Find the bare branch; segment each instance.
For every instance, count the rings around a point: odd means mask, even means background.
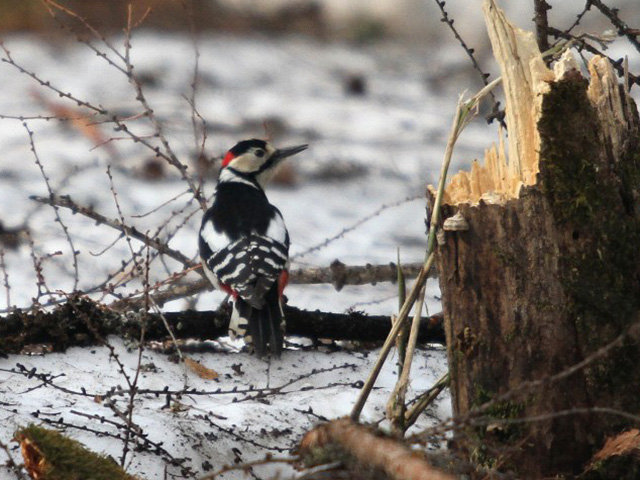
[[[65,223],[63,222],[58,210],[58,206],[52,205],[55,213],[56,221],[61,227],[71,251],[74,273],[74,281],[72,291],[76,291],[79,282],[78,253]],[[27,132],[28,133],[30,146],[32,152],[36,163],[39,168],[46,185],[51,200],[55,195],[40,159],[35,146],[34,135],[25,121],[23,125]]]
[[[227,336],[230,312],[226,304],[216,311],[188,311],[155,313],[151,312],[125,316],[87,299],[70,298],[67,302],[50,311],[29,313],[18,311],[5,316],[0,323],[0,353],[20,353],[26,345],[48,343],[54,351],[64,351],[67,347],[99,342],[113,350],[104,339],[108,335],[115,334],[125,338],[151,341],[169,339],[168,331],[172,331],[173,341],[177,345],[177,339],[190,339],[207,340]],[[339,313],[303,310],[285,304],[284,311],[287,322],[287,334],[315,339],[322,338],[366,342],[377,342],[385,339],[391,328],[391,319],[384,315],[368,315],[357,312]],[[428,318],[420,318],[418,342],[445,343],[442,315],[435,315]],[[134,382],[127,374],[126,381],[130,386]]]
[[[441,12],[442,16],[441,21],[447,24],[456,39],[460,44],[472,63],[473,67],[480,75],[481,80],[484,85],[487,86],[490,73],[485,72],[480,66],[474,54],[475,50],[467,45],[467,44],[454,26],[454,19],[450,18],[448,13],[445,9],[445,0],[435,0]],[[486,118],[489,123],[495,119],[497,119],[502,126],[506,128],[504,121],[504,110],[500,111],[500,103],[492,92],[489,93],[491,99],[492,107],[492,113]]]
[[[124,67],[119,65],[108,57],[105,53],[99,50],[89,42],[81,38],[76,38],[119,71],[126,75],[136,94],[136,99],[144,109],[144,116],[148,118],[155,132],[153,138],[157,138],[160,142],[163,150],[142,136],[138,135],[130,130],[125,121],[101,106],[96,106],[54,86],[48,81],[43,80],[39,76],[18,64],[12,57],[10,52],[0,41],[0,48],[4,51],[5,57],[1,59],[36,81],[42,86],[54,92],[63,98],[68,99],[101,115],[109,116],[111,121],[116,125],[116,131],[122,131],[133,141],[142,145],[154,152],[156,156],[162,158],[179,171],[182,178],[188,185],[202,209],[206,209],[206,202],[199,188],[187,173],[187,165],[183,164],[177,157],[164,134],[162,122],[158,118],[145,97],[141,83],[133,73],[134,68],[129,58],[129,51],[131,47],[130,36],[131,29],[125,39],[125,54],[120,53],[114,46],[82,17],[51,0],[44,0],[53,16],[57,18],[52,9],[60,11],[79,21],[93,36],[102,42],[124,63]]]
[[[396,264],[390,263],[387,265],[375,265],[367,264],[364,266],[348,266],[338,260],[334,260],[329,267],[296,269],[290,272],[290,283],[295,284],[332,284],[338,292],[346,285],[359,285],[370,284],[374,285],[379,282],[393,282],[397,281],[398,271]],[[410,263],[402,266],[403,273],[406,278],[416,278],[422,267],[422,263]],[[429,277],[434,278],[437,276],[434,268],[429,273]]]
[[[356,285],[375,284],[381,282],[395,282],[397,278],[397,268],[395,264],[382,265],[348,266],[336,260],[328,267],[318,268],[314,267],[291,270],[289,276],[289,284],[331,284],[338,290],[347,285]],[[151,295],[151,299],[156,303],[161,306],[170,301],[195,295],[211,289],[210,281],[204,277],[200,263],[193,268],[174,274],[168,279],[153,287],[152,290],[157,290],[168,283],[168,288]],[[113,303],[109,306],[116,310],[143,307],[143,298],[139,295],[122,299]],[[416,278],[421,270],[423,264],[408,264],[402,266],[406,278]],[[180,278],[193,270],[201,274],[203,278],[192,282],[176,283]],[[437,277],[437,271],[433,267],[427,275],[431,278]]]
[[[607,58],[619,76],[623,78],[628,77],[628,84],[629,88],[633,84],[640,86],[640,76],[633,75],[629,72],[625,72],[624,63],[624,59],[622,58],[615,60],[611,57],[605,54],[600,50],[594,47],[586,41],[585,36],[575,36],[571,34],[550,26],[549,29],[549,33],[553,35],[557,38],[563,38],[574,42],[579,50],[583,49],[592,54],[602,56]]]
[[[585,6],[581,12],[577,14],[575,19],[573,23],[564,31],[567,34],[571,34],[572,31],[579,25],[583,18],[590,9],[591,8],[591,4],[590,0],[586,0]],[[559,39],[555,38],[557,39],[551,47],[552,49],[558,45]],[[547,35],[551,34],[547,24]]]
[[[640,30],[636,28],[636,29],[631,28],[618,16],[619,10],[616,8],[611,8],[606,5],[600,0],[588,0],[588,4],[596,7],[601,13],[607,17],[617,30],[618,34],[627,38],[630,43],[640,52],[640,43],[637,38],[640,34]]]
[[[146,245],[158,251],[159,253],[164,254],[183,264],[187,268],[192,268],[194,265],[192,261],[181,253],[171,248],[166,244],[154,238],[152,238],[142,233],[134,227],[126,225],[121,221],[108,218],[89,207],[84,207],[77,204],[68,196],[61,196],[52,194],[50,198],[35,196],[31,196],[30,199],[46,204],[70,209],[73,213],[78,213],[96,221],[99,224],[103,224],[120,231],[124,234],[136,239],[142,242]]]
[[[345,228],[338,233],[322,242],[319,244],[304,251],[291,256],[292,260],[300,258],[308,254],[321,249],[328,245],[332,242],[344,236],[348,233],[356,229],[368,221],[378,216],[386,210],[403,205],[403,204],[425,197],[422,195],[417,195],[412,197],[408,197],[399,201],[389,204],[382,205],[382,206],[372,213],[362,218],[350,226]]]
[[[548,20],[547,11],[551,9],[551,6],[544,0],[534,0],[534,9],[535,13],[534,17],[534,21],[536,29],[536,38],[539,50],[542,52],[548,51],[550,47],[548,39],[549,32],[548,29]]]
[[[199,480],[212,480],[228,472],[241,470],[242,471],[247,471],[256,466],[275,464],[280,463],[291,464],[295,464],[299,462],[299,457],[294,457],[280,458],[267,455],[265,458],[249,462],[247,462],[231,465],[225,465],[216,471],[199,478]]]

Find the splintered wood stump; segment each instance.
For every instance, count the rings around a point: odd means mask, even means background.
[[[484,10],[495,56],[502,69],[508,136],[508,161],[503,140],[487,151],[484,166],[476,162],[470,172],[461,172],[453,177],[445,193],[437,249],[446,330],[454,415],[465,422],[455,438],[457,446],[474,460],[486,466],[515,471],[518,479],[580,473],[608,436],[630,426],[632,421],[611,411],[640,413],[640,349],[632,334],[623,337],[640,319],[640,160],[638,108],[619,84],[610,65],[602,57],[591,60],[587,82],[568,53],[550,70],[544,65],[533,34],[513,27],[491,0],[484,0]],[[465,219],[467,227],[450,228],[453,217]],[[584,367],[554,378],[586,359],[593,359]],[[495,402],[478,416],[473,412],[490,400]],[[521,388],[525,383],[537,381],[533,388]],[[618,339],[606,353],[601,349]],[[518,393],[506,399],[505,394],[520,389]]]

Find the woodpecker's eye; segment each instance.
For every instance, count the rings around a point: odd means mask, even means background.
[[[264,150],[260,149],[256,149],[254,152],[254,153],[257,157],[262,158],[264,156],[265,152]]]

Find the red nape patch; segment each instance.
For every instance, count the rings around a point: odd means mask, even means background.
[[[278,281],[278,298],[282,298],[284,290],[288,283],[289,277],[288,271],[287,270],[283,270],[280,275]]]
[[[235,155],[230,151],[228,151],[225,156],[222,163],[222,167],[226,167],[235,157]]]

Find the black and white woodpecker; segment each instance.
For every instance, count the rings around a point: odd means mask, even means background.
[[[283,348],[284,322],[282,307],[282,295],[288,280],[288,265],[289,235],[280,211],[269,202],[264,191],[264,185],[272,177],[281,161],[306,149],[307,145],[281,149],[274,148],[272,144],[262,140],[252,139],[239,142],[227,152],[223,159],[217,186],[210,207],[203,216],[199,237],[199,249],[204,271],[214,286],[232,296],[234,304],[229,329],[230,336],[244,336],[245,343],[253,347],[257,355],[261,357],[268,353],[279,358]]]

